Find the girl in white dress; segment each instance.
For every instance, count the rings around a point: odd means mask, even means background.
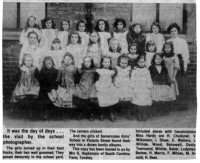
[[[126,25],[126,21],[124,19],[120,18],[116,18],[113,26],[115,28],[113,33],[113,37],[119,40],[119,43],[122,49],[122,54],[127,53],[128,53],[128,43],[126,38],[127,36],[128,31],[125,29]]]
[[[100,37],[98,33],[99,32],[93,31],[90,33],[90,37],[88,46],[87,53],[86,52],[87,56],[88,56],[92,57],[94,61],[94,63],[96,67],[100,67],[101,56],[102,57],[104,55],[103,50],[101,46],[100,39]]]
[[[113,68],[117,66],[117,63],[118,59],[121,55],[121,47],[118,40],[115,38],[111,38],[109,42],[109,51],[106,55],[111,58],[111,62],[113,63],[111,63]]]
[[[119,102],[120,102],[120,106],[119,104],[121,110],[126,111],[127,109],[128,113],[129,119],[132,119],[132,113],[133,111],[131,105],[132,94],[131,89],[131,66],[128,65],[129,58],[125,55],[123,55],[118,58],[118,65],[116,67],[116,73],[115,82],[114,82],[116,87],[117,87]]]
[[[98,32],[99,36],[100,36],[102,49],[103,49],[105,54],[106,53],[108,52],[108,39],[111,38],[111,35],[109,31],[109,26],[108,21],[103,19],[99,19],[97,22],[96,27],[96,31]]]
[[[42,40],[41,39],[41,32],[40,27],[39,25],[36,17],[32,15],[33,16],[30,16],[27,20],[25,27],[22,31],[20,36],[20,40],[19,40],[21,45],[23,45],[23,46],[28,43],[28,33],[32,31],[35,31],[33,32],[37,33],[38,37],[38,41]]]
[[[156,45],[157,51],[157,52],[161,53],[162,51],[163,43],[164,45],[165,41],[164,37],[161,32],[161,28],[159,24],[160,23],[154,22],[151,26],[151,33],[148,33],[146,36],[146,42],[148,42],[150,40],[154,41]]]
[[[73,31],[73,33],[72,31],[69,37],[69,43],[66,49],[66,52],[68,52],[72,54],[74,58],[74,61],[75,67],[80,68],[81,68],[81,66],[83,59],[86,55],[81,45],[81,38],[78,32],[77,31]]]
[[[62,50],[61,43],[60,39],[56,38],[55,38],[52,43],[51,48],[51,49],[48,54],[47,56],[53,57],[51,58],[53,59],[55,66],[55,68],[58,69],[61,67],[61,62],[63,58],[64,54],[64,50]]]
[[[129,46],[129,54],[128,52],[127,56],[129,59],[129,65],[130,65],[132,69],[136,69],[137,67],[137,59],[139,55],[137,51],[139,51],[137,49],[137,45],[138,44],[134,43],[133,44]]]
[[[42,20],[42,40],[41,38],[40,46],[44,48],[45,50],[49,50],[51,47],[52,42],[54,38],[55,38],[57,34],[57,30],[55,28],[56,25],[54,21],[52,21],[54,20],[50,18],[46,18]]]
[[[61,45],[62,49],[66,49],[66,48],[68,44],[69,30],[71,26],[71,21],[68,19],[63,19],[60,24],[61,28],[60,26],[60,31],[58,31],[58,36],[57,36],[61,41]]]
[[[42,66],[42,60],[43,56],[42,49],[39,47],[38,42],[38,36],[36,32],[32,31],[33,32],[29,32],[27,38],[28,36],[28,43],[25,44],[25,46],[23,46],[20,52],[19,61],[19,65],[23,64],[22,63],[22,59],[24,55],[25,53],[26,55],[26,53],[31,55],[33,59],[33,65],[39,69],[40,70]]]
[[[97,93],[97,97],[100,109],[100,120],[103,120],[104,118],[104,111],[109,109],[111,121],[115,121],[116,119],[114,112],[115,104],[117,104],[119,100],[118,98],[117,89],[114,85],[113,82],[113,77],[115,73],[113,69],[112,71],[111,64],[111,59],[108,57],[103,57],[101,61],[101,68],[95,70],[99,76],[99,80],[95,83]]]
[[[146,47],[146,52],[145,50],[146,56],[145,55],[146,59],[146,64],[147,70],[151,65],[153,57],[155,54],[157,50],[155,42],[153,40],[149,40],[148,42],[147,40]]]
[[[85,32],[86,30],[86,24],[87,24],[86,20],[82,19],[77,23],[76,31],[77,30],[81,38],[81,42],[82,40],[81,44],[84,50],[87,50],[88,45],[89,41],[89,35]]]
[[[132,71],[131,78],[132,96],[132,104],[134,104],[136,108],[137,112],[136,116],[137,120],[142,121],[140,120],[144,121],[147,120],[147,111],[148,113],[151,105],[152,105],[151,90],[151,89],[153,85],[150,74],[149,70],[146,68],[145,63],[145,57],[144,55],[140,55],[137,59],[137,67],[136,69]]]

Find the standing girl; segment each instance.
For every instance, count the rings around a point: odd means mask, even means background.
[[[108,51],[107,56],[111,58],[112,68],[113,66],[113,68],[117,66],[118,57],[121,55],[121,47],[118,40],[114,38],[111,38],[109,42],[109,53]]]
[[[129,62],[128,62],[132,69],[136,69],[137,65],[137,59],[139,55],[137,52],[137,45],[138,44],[134,43],[133,44],[129,46],[129,54],[127,55],[129,59]]]
[[[43,56],[42,54],[42,50],[38,45],[38,36],[36,32],[32,31],[30,33],[29,31],[27,38],[28,36],[28,44],[27,42],[26,46],[23,46],[20,53],[19,60],[19,65],[21,65],[23,61],[22,59],[25,53],[26,54],[30,54],[32,57],[33,61],[33,65],[39,69],[41,69],[42,65],[42,60]]]
[[[130,105],[131,99],[131,66],[128,65],[128,62],[129,58],[127,56],[123,55],[118,58],[118,66],[116,66],[117,73],[115,79],[115,85],[117,88],[118,95],[120,103],[121,104],[120,107],[123,108],[124,111],[125,107],[128,111],[129,113],[129,117],[131,120],[131,112],[133,112],[129,109],[131,109]]]
[[[137,61],[137,67],[136,69],[132,71],[131,78],[132,96],[132,105],[133,103],[136,107],[137,112],[136,116],[139,121],[143,121],[147,120],[147,114],[149,111],[151,104],[152,106],[151,92],[150,94],[151,90],[152,86],[153,86],[150,74],[148,69],[146,68],[145,63],[145,56],[143,55],[139,55]]]
[[[95,31],[93,31],[90,33],[90,37],[87,51],[87,56],[89,56],[93,58],[95,66],[98,67],[100,67],[100,64],[101,58],[103,55],[104,54],[101,46],[99,34]]]
[[[72,54],[68,53],[66,53],[63,58],[61,67],[60,68],[58,72],[57,80],[56,81],[58,85],[58,87],[57,89],[53,89],[48,95],[50,99],[53,103],[55,106],[60,107],[69,108],[73,108],[72,98],[74,91],[75,86],[74,83],[75,76],[77,71],[74,64],[74,59]]]
[[[146,66],[148,69],[151,65],[153,57],[157,50],[155,42],[151,40],[149,40],[148,42],[147,40],[146,47],[146,53],[145,51],[146,55]]]
[[[140,54],[144,52],[145,50],[145,45],[146,39],[144,35],[141,33],[143,33],[141,24],[137,23],[132,25],[129,27],[129,32],[127,34],[127,38],[128,46],[133,45],[131,44],[136,43],[138,46],[138,53]]]
[[[77,30],[80,36],[82,41],[81,45],[83,46],[83,49],[87,49],[87,48],[89,41],[89,35],[85,32],[86,28],[86,24],[87,24],[86,20],[82,19],[77,23],[76,31]]]
[[[19,102],[20,107],[26,109],[30,109],[31,116],[33,115],[34,107],[34,103],[36,98],[38,97],[40,88],[38,80],[39,80],[39,72],[37,68],[33,66],[33,59],[31,55],[29,54],[24,54],[22,59],[22,63],[19,67],[17,73],[17,80],[18,82],[12,94],[11,101],[12,102]]]
[[[189,51],[187,41],[179,37],[178,33],[180,32],[180,28],[178,24],[176,23],[174,23],[170,25],[169,24],[168,31],[171,35],[171,39],[167,40],[173,42],[174,48],[174,53],[178,55],[180,66],[180,70],[177,74],[177,80],[179,88],[180,94],[179,99],[179,103],[180,101],[181,106],[179,109],[183,110],[187,109],[187,105],[184,101],[186,100],[184,100],[188,94],[187,87],[188,89],[187,76],[186,76],[188,64],[190,62],[189,59]]]
[[[42,20],[42,39],[40,44],[44,49],[49,50],[51,46],[53,39],[56,37],[57,33],[55,29],[56,24],[54,22],[52,18],[48,18],[48,17]]]
[[[109,31],[109,26],[108,21],[103,19],[99,19],[97,22],[96,26],[96,30],[98,33],[100,37],[102,49],[103,49],[105,53],[108,52],[108,39],[111,38],[111,35]]]
[[[108,57],[103,57],[101,61],[101,67],[98,69],[96,71],[99,76],[99,79],[95,84],[97,92],[98,104],[99,102],[100,110],[100,120],[103,120],[104,118],[104,112],[105,110],[109,110],[111,121],[115,121],[116,119],[114,112],[115,106],[115,104],[117,104],[119,100],[118,97],[117,90],[113,83],[113,77],[115,73],[112,69],[111,66],[111,59]]]
[[[78,75],[76,76],[79,76],[78,85],[77,83],[74,95],[74,104],[78,107],[79,111],[79,119],[81,119],[81,116],[84,114],[89,114],[89,120],[94,120],[95,106],[96,105],[92,102],[96,97],[96,91],[94,81],[95,72],[95,68],[94,63],[92,58],[87,56],[88,57],[84,57],[83,62],[81,69],[78,69]]]
[[[153,82],[152,95],[152,99],[154,102],[155,108],[154,112],[155,110],[156,115],[167,113],[169,113],[170,110],[169,102],[174,101],[176,98],[173,90],[171,87],[171,82],[168,73],[167,69],[164,64],[163,59],[163,55],[160,53],[156,53],[153,58],[152,63],[152,64],[149,68],[151,75],[152,80]]]
[[[157,52],[161,53],[162,51],[163,45],[165,42],[164,36],[161,34],[161,28],[159,24],[160,23],[154,22],[151,26],[151,33],[148,33],[146,36],[146,42],[148,42],[150,40],[154,41],[157,49]]]
[[[164,44],[163,49],[163,53],[164,57],[163,57],[165,65],[168,71],[169,77],[171,81],[171,87],[173,88],[174,92],[174,93],[177,97],[179,94],[178,85],[176,80],[176,76],[178,71],[180,68],[178,57],[174,54],[173,50],[174,51],[173,43],[168,41]]]
[[[34,31],[36,34],[37,32],[38,38],[39,41],[41,38],[41,34],[40,27],[37,20],[35,16],[30,16],[27,20],[25,27],[22,31],[20,37],[20,44],[24,46],[24,45],[28,43],[28,33],[32,31]]]
[[[52,43],[51,48],[51,49],[48,54],[48,56],[52,57],[53,60],[55,65],[55,68],[58,69],[61,67],[61,63],[64,55],[64,51],[62,50],[61,43],[60,39],[56,38],[55,38]]]
[[[85,56],[86,55],[82,48],[81,43],[81,38],[78,33],[77,31],[73,31],[69,36],[69,43],[66,49],[66,51],[72,54],[74,59],[74,63],[75,67],[76,67],[80,68],[82,63],[83,59]]]
[[[124,19],[120,18],[116,18],[113,26],[115,28],[113,33],[113,37],[119,40],[119,43],[122,49],[122,54],[127,53],[128,53],[128,43],[126,38],[128,31],[125,29],[126,25],[126,21]]]
[[[50,93],[53,89],[57,89],[57,84],[56,82],[58,71],[59,70],[55,69],[55,65],[53,60],[52,57],[48,56],[44,57],[43,66],[40,72],[40,77],[39,81],[40,85],[40,90],[38,104],[40,105],[38,105],[40,109],[41,117],[45,119],[47,119],[48,118],[50,109],[52,104],[48,97],[48,93]]]
[[[61,45],[62,49],[66,49],[66,48],[68,44],[69,30],[69,29],[71,25],[71,21],[68,19],[63,19],[60,24],[60,31],[58,32],[58,36],[57,36],[60,40],[61,41]]]

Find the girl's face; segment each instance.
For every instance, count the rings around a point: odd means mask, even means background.
[[[35,45],[37,42],[37,35],[33,33],[31,33],[28,38],[30,46],[31,45]]]
[[[150,44],[152,45],[148,45],[148,48],[149,52],[154,52],[156,47],[154,44]]]
[[[127,68],[128,64],[128,59],[126,58],[121,58],[120,63],[120,67],[123,69]]]
[[[130,51],[131,54],[135,54],[137,51],[137,47],[135,46],[131,46],[129,51]]]
[[[45,66],[47,69],[51,69],[53,66],[53,64],[51,60],[46,60],[45,62]]]
[[[62,24],[63,29],[64,31],[68,31],[69,27],[69,23],[67,21],[63,21]]]
[[[108,69],[110,67],[111,63],[109,58],[104,58],[103,62],[102,63],[104,68]]]
[[[47,29],[51,29],[52,27],[52,21],[50,20],[46,21],[45,24]]]
[[[145,59],[144,58],[140,58],[138,62],[138,66],[142,68],[145,67]]]
[[[99,21],[98,28],[99,26],[100,31],[104,31],[105,29],[105,22],[103,21]]]
[[[161,65],[163,59],[158,55],[155,57],[155,64],[157,65]]]
[[[92,32],[94,33],[91,33],[90,38],[92,42],[96,43],[98,41],[99,37],[97,33],[96,32]]]
[[[24,62],[25,66],[30,67],[31,67],[32,63],[32,58],[30,56],[26,56],[24,60]]]
[[[165,45],[164,49],[165,53],[170,53],[172,49],[170,45]]]
[[[64,64],[67,66],[72,65],[73,61],[71,57],[67,56],[64,58]]]
[[[152,26],[152,31],[154,34],[158,34],[159,32],[159,27],[155,25]]]
[[[115,39],[115,41],[112,41],[110,44],[112,50],[115,51],[116,51],[118,47],[118,43]]]
[[[83,62],[85,67],[89,69],[91,66],[91,59],[87,57],[83,60],[85,61]]]
[[[178,36],[178,32],[177,27],[176,29],[175,27],[171,29],[170,32],[172,38],[176,38]]]
[[[85,30],[85,23],[79,23],[78,29],[80,32],[84,32]]]
[[[59,50],[61,46],[61,43],[57,42],[52,44],[54,50]]]
[[[118,30],[122,30],[124,27],[122,26],[124,26],[122,22],[118,22],[117,24],[117,28]]]
[[[140,25],[136,25],[134,28],[134,32],[136,33],[140,33],[141,31],[142,30]]]
[[[31,17],[30,16],[28,23],[30,27],[33,27],[35,24],[35,18]]]
[[[78,35],[76,34],[72,34],[71,39],[71,43],[73,44],[77,44],[78,40]]]

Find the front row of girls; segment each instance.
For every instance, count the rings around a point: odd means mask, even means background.
[[[72,54],[68,52],[63,57],[59,70],[55,69],[55,63],[51,56],[46,56],[44,59],[42,68],[40,74],[37,68],[33,66],[33,59],[31,55],[27,54],[23,56],[22,64],[19,68],[18,77],[19,82],[13,92],[11,100],[13,102],[28,103],[35,101],[44,101],[41,106],[45,114],[48,112],[49,105],[52,104],[57,107],[68,108],[77,108],[78,112],[78,117],[80,120],[85,113],[90,120],[94,120],[95,115],[99,115],[100,120],[103,120],[105,116],[105,112],[109,112],[111,121],[116,121],[116,109],[119,103],[124,102],[123,109],[128,111],[128,115],[131,120],[135,115],[137,120],[147,120],[148,117],[161,114],[168,113],[171,109],[178,93],[176,78],[176,74],[179,68],[179,63],[177,57],[173,52],[173,44],[170,42],[166,42],[163,47],[164,54],[154,53],[151,64],[147,69],[146,62],[147,56],[142,54],[138,55],[134,53],[135,49],[135,45],[130,48],[133,53],[126,55],[121,55],[117,60],[117,66],[113,69],[112,62],[112,58],[108,56],[103,56],[100,62],[100,66],[96,67],[93,57],[89,56],[84,56],[82,64],[80,68],[75,67],[75,60]],[[153,45],[149,44],[150,48]]]

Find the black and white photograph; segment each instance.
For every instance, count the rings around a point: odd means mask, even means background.
[[[195,128],[197,107],[196,96],[196,76],[197,60],[196,27],[196,3],[190,3],[146,3],[127,3],[107,2],[103,3],[92,1],[94,3],[84,2],[54,2],[42,1],[38,2],[3,1],[3,8],[2,55],[3,75],[3,125],[7,128],[121,128]]]

